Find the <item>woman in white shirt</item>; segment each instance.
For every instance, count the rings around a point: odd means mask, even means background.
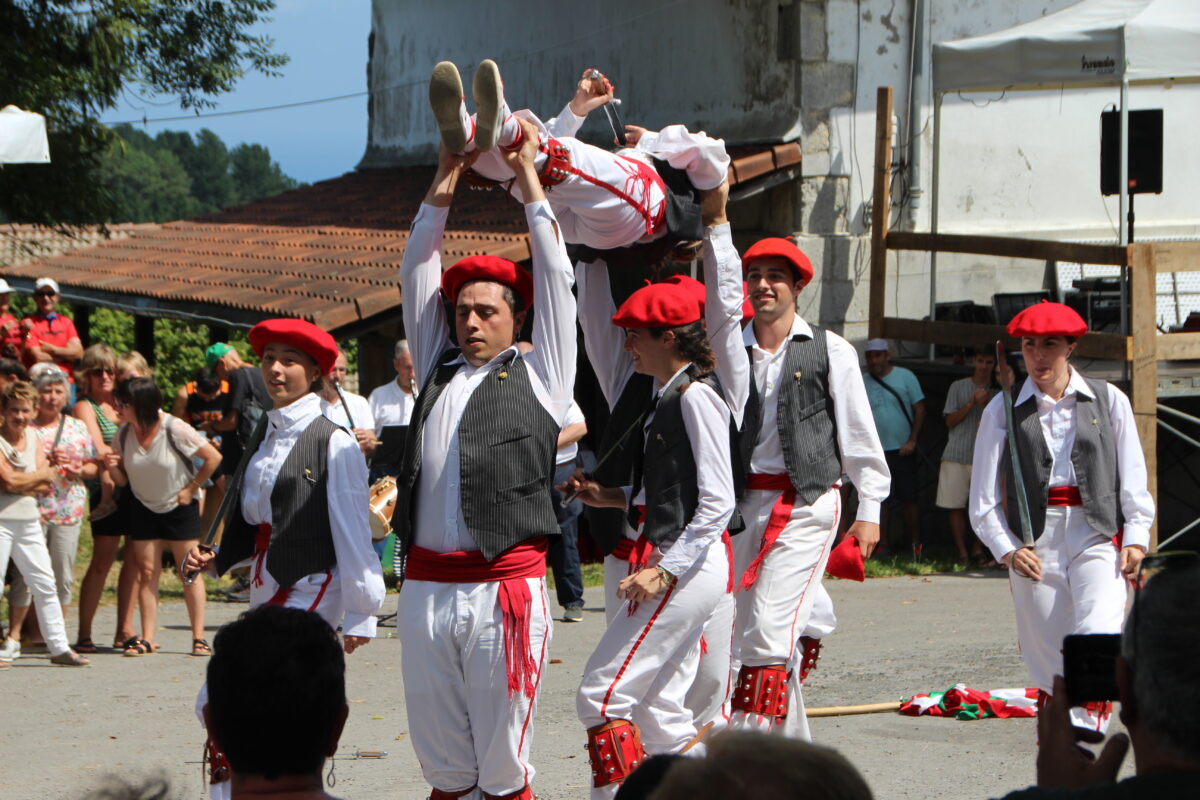
[[[117,485],[131,488],[130,536],[133,556],[141,574],[138,591],[143,637],[125,642],[124,654],[133,656],[156,652],[157,608],[163,549],[169,546],[177,564],[182,564],[187,554],[197,545],[201,536],[198,491],[221,462],[221,455],[205,436],[183,421],[161,411],[163,396],[153,378],[138,377],[118,383],[114,402],[124,424],[114,438],[112,450],[106,457],[106,466]],[[204,637],[205,588],[202,581],[183,586],[192,632],[192,655],[209,656],[212,650]],[[202,465],[196,471],[193,458],[202,458]]]
[[[1013,399],[1014,428],[1022,480],[1018,482],[1009,454],[1004,397],[994,397],[983,412],[975,445],[969,504],[970,519],[978,536],[1008,568],[1021,652],[1042,705],[1052,692],[1054,675],[1062,674],[1062,638],[1071,634],[1118,633],[1122,627],[1128,580],[1134,577],[1148,545],[1155,504],[1147,489],[1146,466],[1129,400],[1119,389],[1105,382],[1087,378],[1069,364],[1077,339],[1088,331],[1085,321],[1066,305],[1044,302],[1023,310],[1009,323],[1008,334],[1020,340],[1028,376]],[[1091,703],[1071,711],[1076,725],[1104,731],[1112,703]],[[1023,484],[1028,502],[1030,531],[1025,531],[1017,491]]]
[[[0,424],[0,577],[6,571],[10,555],[21,572],[32,596],[38,619],[53,663],[68,666],[87,666],[89,661],[72,650],[68,643],[51,561],[42,527],[36,495],[50,490],[58,473],[49,463],[36,434],[29,427],[39,395],[29,383],[13,382],[3,392],[3,418]],[[20,654],[19,641],[10,637],[0,647],[0,663],[5,666]]]

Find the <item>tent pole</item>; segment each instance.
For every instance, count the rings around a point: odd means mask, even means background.
[[[1119,244],[1126,247],[1129,243],[1128,219],[1127,215],[1129,199],[1128,172],[1129,146],[1129,120],[1128,79],[1122,75],[1120,90],[1119,188]],[[1125,336],[1129,336],[1129,270],[1122,267],[1120,277],[1120,333]],[[1129,363],[1126,359],[1122,366],[1123,382],[1128,386],[1129,376]]]
[[[936,91],[934,97],[933,142],[933,153],[931,183],[931,203],[930,208],[931,218],[930,229],[932,234],[938,234],[939,198],[941,123],[941,113],[944,94]],[[930,252],[930,285],[929,320],[936,321],[937,273],[937,249]],[[930,361],[934,361],[936,346],[932,343],[929,347],[928,357]]]

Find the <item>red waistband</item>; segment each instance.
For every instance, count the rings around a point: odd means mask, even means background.
[[[786,491],[793,488],[790,477],[786,474],[773,474],[749,473],[746,477],[746,489],[751,490],[778,491]]]
[[[1082,499],[1078,486],[1068,486],[1066,487],[1060,487],[1050,488],[1048,492],[1047,503],[1050,506],[1078,506],[1082,505]]]
[[[272,528],[271,524],[265,523],[260,523],[257,527],[255,539],[255,546],[254,548],[256,553],[267,550],[272,532]]]
[[[653,545],[648,542],[644,536],[640,536],[637,540],[622,538],[612,552],[612,557],[634,564],[643,564],[647,563],[649,555],[653,550]]]
[[[548,544],[545,537],[539,537],[518,544],[500,554],[492,561],[487,561],[480,551],[440,553],[413,545],[409,550],[406,563],[406,579],[447,583],[477,583],[506,580],[516,578],[539,578],[545,575]]]

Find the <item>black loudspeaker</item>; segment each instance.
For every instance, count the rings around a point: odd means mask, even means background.
[[[1131,193],[1163,193],[1163,109],[1149,109],[1129,111],[1129,128],[1128,175]],[[1104,196],[1117,195],[1119,191],[1120,112],[1115,110],[1102,112],[1101,139],[1101,191]]]

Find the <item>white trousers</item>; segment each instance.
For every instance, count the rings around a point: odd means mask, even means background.
[[[61,608],[66,609],[71,604],[74,579],[73,574],[81,525],[61,525],[42,523],[46,544],[55,581],[57,594]],[[11,581],[9,599],[13,606],[30,606],[32,598],[31,593],[22,573],[18,571]]]
[[[499,582],[451,583],[406,580],[399,595],[397,630],[401,643],[402,670],[410,736],[426,782],[439,789],[453,793],[474,786],[479,788],[463,797],[475,800],[481,791],[500,796],[518,791],[533,781],[535,771],[529,760],[536,703],[519,690],[508,697],[502,615],[499,603]],[[539,684],[553,633],[544,578],[528,578],[531,603],[529,642],[537,668],[535,679]]]
[[[798,498],[787,523],[770,551],[759,567],[756,582],[747,590],[736,589],[737,613],[734,640],[735,657],[739,664],[747,666],[786,665],[789,673],[788,715],[781,724],[775,718],[735,711],[731,716],[730,727],[770,732],[811,741],[800,684],[798,640],[808,627],[828,558],[838,527],[841,500],[839,489],[830,489],[809,506]],[[739,587],[742,574],[759,552],[764,531],[780,492],[749,490],[739,506],[747,529],[733,539],[735,560],[735,587]]]
[[[0,577],[6,572],[10,557],[23,576],[31,594],[39,624],[49,652],[53,656],[65,653],[70,649],[67,637],[50,556],[40,520],[0,520]]]
[[[1072,634],[1120,633],[1122,627],[1128,587],[1119,569],[1119,553],[1109,537],[1095,531],[1088,525],[1082,507],[1051,507],[1047,509],[1044,531],[1033,545],[1042,565],[1043,578],[1036,582],[1009,572],[1019,645],[1033,685],[1044,692],[1051,693],[1053,676],[1063,671],[1062,646],[1064,636]],[[1104,730],[1108,720],[1098,720],[1083,709],[1071,709],[1075,725]]]
[[[718,541],[670,588],[649,602],[639,603],[631,615],[627,601],[619,608],[587,663],[577,695],[577,713],[586,729],[617,719],[631,720],[640,730],[642,742],[647,754],[674,753],[683,748],[697,733],[694,715],[684,702],[696,676],[702,631],[726,590],[730,572],[724,546]],[[594,800],[615,795],[618,784],[591,791]]]

